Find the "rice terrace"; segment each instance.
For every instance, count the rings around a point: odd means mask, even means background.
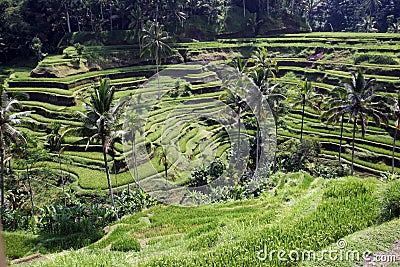
[[[1,169],[0,190],[2,237],[0,256],[0,266],[355,266],[400,266],[400,86],[400,2],[388,0],[284,0],[205,0],[197,1],[115,0],[111,1],[73,0],[48,1],[18,0],[0,0],[0,142]]]

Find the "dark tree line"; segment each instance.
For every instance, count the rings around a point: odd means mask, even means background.
[[[38,37],[42,41],[45,54],[56,52],[58,42],[65,33],[81,31],[90,31],[95,32],[115,30],[132,30],[138,34],[148,20],[153,20],[165,26],[165,30],[178,36],[212,39],[218,35],[229,32],[229,23],[241,21],[241,25],[246,28],[241,31],[248,33],[250,28],[253,35],[264,35],[268,33],[264,27],[279,28],[280,23],[290,23],[294,25],[284,25],[293,30],[299,29],[299,21],[306,22],[313,31],[363,31],[398,32],[400,28],[400,1],[392,0],[259,0],[85,0],[0,0],[0,62],[7,62],[12,58],[19,55],[25,56],[31,53],[30,47],[34,37]],[[199,35],[197,31],[208,27],[206,34]]]
[[[314,31],[343,31],[366,32],[397,32],[400,30],[399,26],[400,12],[400,1],[394,0],[311,0],[306,0],[303,2],[314,3],[313,8],[307,10],[310,23]]]

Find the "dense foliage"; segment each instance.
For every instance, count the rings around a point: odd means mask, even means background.
[[[49,1],[20,0],[16,1],[6,0],[0,0],[0,62],[6,62],[17,55],[35,54],[40,59],[42,52],[56,52],[58,43],[65,33],[79,32],[84,31],[96,32],[122,30],[132,30],[131,39],[137,39],[147,21],[156,20],[165,26],[168,32],[174,32],[176,38],[212,39],[221,34],[225,36],[245,36],[264,35],[271,33],[290,32],[302,30],[327,31],[396,32],[400,31],[400,2],[391,0],[287,0],[283,1],[271,0],[233,0],[169,1],[139,0],[131,1],[123,0],[115,1],[71,0]]]

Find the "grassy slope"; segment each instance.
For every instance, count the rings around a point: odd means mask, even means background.
[[[345,238],[353,246],[358,249],[369,249],[382,251],[389,250],[392,243],[400,239],[400,221],[398,220],[372,228],[366,228],[374,225],[377,213],[377,197],[382,184],[374,179],[361,179],[350,177],[334,180],[315,179],[301,173],[276,176],[273,180],[276,187],[258,199],[194,207],[170,207],[158,206],[137,214],[125,217],[117,224],[110,227],[111,232],[99,241],[85,248],[46,256],[47,259],[27,264],[31,266],[182,266],[287,266],[275,258],[271,262],[257,260],[257,253],[266,245],[271,249],[306,249],[321,250],[334,243],[341,238]],[[141,250],[134,249],[121,252],[132,243],[141,243]],[[367,238],[376,236],[390,232],[390,237],[383,237],[379,239]],[[123,244],[121,251],[114,251],[118,244]],[[364,248],[358,240],[366,240]],[[321,266],[333,266],[328,263],[321,263]]]
[[[274,53],[280,66],[278,82],[291,87],[296,86],[302,74],[307,75],[317,88],[329,91],[334,87],[331,83],[348,76],[348,71],[357,67],[354,63],[353,54],[368,51],[377,54],[387,54],[391,49],[390,56],[398,61],[399,57],[398,47],[400,35],[392,34],[377,34],[379,35],[344,33],[312,33],[252,39],[229,39],[207,42],[179,43],[174,45],[190,59],[192,55],[202,55],[233,52],[247,56],[258,47],[264,46]],[[11,75],[10,81],[23,83],[9,88],[10,92],[30,92],[41,93],[42,97],[60,96],[69,98],[77,97],[78,106],[69,107],[56,105],[36,100],[22,102],[27,109],[35,109],[36,113],[31,115],[32,120],[40,124],[41,128],[50,128],[52,122],[58,121],[65,125],[80,125],[72,115],[77,111],[83,111],[78,95],[87,96],[86,91],[90,87],[92,79],[109,76],[117,88],[116,97],[126,96],[140,90],[136,87],[155,71],[153,65],[115,68],[74,75],[63,78],[30,78],[28,68]],[[370,123],[365,140],[357,133],[356,152],[356,163],[361,171],[377,175],[381,172],[391,169],[390,164],[392,139],[385,129],[375,127]],[[94,145],[89,147],[98,152],[75,152],[71,165],[62,169],[79,178],[75,184],[81,189],[90,190],[95,193],[97,189],[106,189],[107,185],[102,166],[102,159],[92,159],[101,150]],[[327,126],[320,122],[316,111],[307,110],[304,130],[307,137],[323,141],[329,150],[323,150],[323,156],[332,159],[337,156],[339,133],[338,127]],[[286,128],[279,128],[279,136],[289,138],[298,138],[300,130],[301,111],[297,108],[285,117]],[[158,110],[163,114],[154,113],[146,135],[149,140],[156,142],[161,136],[161,127],[170,110],[161,106]],[[393,75],[400,65],[380,65],[363,63],[371,74],[374,70],[385,69],[378,76],[378,80],[384,81],[388,84],[399,84],[398,78]],[[180,100],[199,98],[204,99],[210,97],[217,98],[219,93],[203,93],[202,89],[215,86],[213,82],[207,84],[192,84],[192,96]],[[201,137],[198,133],[191,136],[182,135],[178,138],[181,152],[186,152],[196,146]],[[172,68],[190,70],[186,78],[194,81],[201,77],[207,77],[211,73],[200,73],[200,67],[176,65]],[[349,160],[350,151],[351,125],[345,124],[344,159]],[[313,63],[307,62],[306,57],[315,53],[318,47],[327,48],[326,58]],[[130,51],[129,46],[106,46],[104,47],[87,47],[88,50],[95,49],[105,52],[112,50],[123,52]],[[133,182],[133,178],[127,171],[119,175],[118,184],[124,186],[129,182]],[[215,144],[223,144],[219,149],[219,154],[229,154],[229,144],[215,141]],[[76,147],[73,143],[80,139],[75,136],[69,136],[64,143]],[[55,57],[48,57],[41,63],[50,65],[58,63]],[[44,129],[33,131],[36,136],[40,136],[43,142],[46,138]],[[152,174],[145,171],[147,167],[143,164],[141,174],[145,177]],[[310,68],[296,66],[296,62],[310,64]],[[287,71],[295,71],[297,77],[283,74]],[[46,163],[50,168],[57,169],[57,163]],[[174,104],[174,99],[168,98],[166,106]],[[35,82],[47,82],[49,88],[43,88],[44,84]],[[173,175],[180,182],[182,174]],[[117,153],[117,159],[123,158],[123,154]],[[72,86],[68,89],[62,89],[64,85]],[[396,156],[400,155],[400,150],[396,149]],[[87,172],[83,166],[89,167]],[[157,157],[152,161],[157,163]],[[383,89],[378,93],[385,93]]]

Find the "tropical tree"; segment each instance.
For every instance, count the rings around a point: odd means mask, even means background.
[[[237,147],[236,164],[238,165],[239,163],[241,147],[241,118],[242,114],[247,108],[248,107],[246,103],[245,99],[243,99],[239,91],[240,89],[236,87],[232,87],[230,88],[225,90],[224,94],[219,98],[223,101],[234,111],[238,118],[238,126]]]
[[[159,71],[159,65],[161,64],[162,58],[171,53],[172,49],[168,44],[170,37],[167,32],[163,30],[165,26],[160,25],[158,21],[152,22],[154,21],[149,21],[145,26],[142,32],[142,51],[139,56],[142,56],[147,53],[149,53],[151,57],[155,58],[156,68],[156,72],[158,83],[158,99],[160,99],[161,94],[160,90]]]
[[[35,169],[35,164],[41,161],[45,161],[49,159],[48,151],[39,146],[39,140],[36,138],[27,134],[22,135],[26,141],[21,144],[19,149],[18,162],[25,170],[25,178],[28,184],[28,189],[30,197],[31,207],[31,214],[33,215],[35,212],[35,208],[33,188],[33,180],[39,181],[34,177],[41,174],[39,173],[47,172],[46,168]]]
[[[261,67],[256,69],[255,69],[249,73],[249,77],[252,79],[254,83],[262,93],[262,97],[261,101],[266,101],[268,104],[274,118],[275,122],[275,130],[276,136],[278,130],[279,116],[282,110],[281,102],[286,99],[285,95],[279,92],[278,93],[278,89],[279,83],[272,86],[269,86],[267,74]],[[259,125],[257,125],[257,152],[256,165],[258,166],[259,163],[258,160],[260,141],[259,142],[260,132]],[[274,170],[276,166],[276,152],[275,150],[274,159]]]
[[[66,127],[57,122],[56,122],[52,124],[52,126],[51,130],[47,137],[47,142],[46,146],[49,150],[57,153],[58,155],[59,167],[59,171],[61,178],[62,186],[62,190],[64,198],[64,206],[66,206],[65,180],[64,173],[62,169],[62,160],[61,155],[66,147],[62,145],[62,144],[66,135],[71,131],[77,130],[75,129],[77,128],[70,127]]]
[[[374,14],[382,4],[380,0],[364,0],[364,5],[367,9],[369,12],[369,17],[372,17]]]
[[[0,184],[1,196],[1,206],[4,207],[4,195],[5,173],[5,159],[6,145],[7,141],[11,141],[17,143],[22,143],[26,141],[22,134],[15,126],[22,123],[27,121],[26,116],[32,112],[21,112],[17,111],[19,106],[19,101],[15,99],[9,98],[3,85],[0,85],[0,108],[1,106],[0,115],[0,152],[1,174]]]
[[[263,47],[264,48],[259,48],[252,56],[249,61],[254,64],[252,65],[254,66],[247,68],[251,72],[257,70],[257,72],[261,72],[256,75],[261,78],[260,82],[262,82],[266,85],[262,87],[264,88],[268,88],[270,79],[276,80],[276,76],[278,71],[278,66],[277,61],[273,60],[268,53],[268,51]]]
[[[127,124],[130,131],[126,133],[131,140],[131,145],[133,162],[134,166],[134,178],[135,182],[139,187],[140,189],[140,184],[138,174],[137,164],[136,143],[136,133],[143,134],[143,124],[144,120],[139,114],[135,113],[130,113],[132,114],[128,114],[126,121]]]
[[[374,97],[376,96],[373,85],[376,79],[371,79],[365,80],[364,76],[361,69],[356,72],[351,72],[351,78],[346,80],[344,85],[347,90],[349,100],[348,105],[345,109],[349,112],[350,118],[353,122],[352,147],[352,155],[351,174],[354,175],[354,155],[355,135],[357,127],[357,123],[360,122],[362,137],[364,137],[367,129],[368,117],[373,118],[378,127],[382,121],[388,124],[388,119],[386,115],[382,112],[374,108],[379,103],[373,103]]]
[[[86,114],[81,113],[82,119],[85,125],[84,129],[87,137],[87,143],[86,147],[95,140],[101,141],[104,164],[112,206],[114,209],[116,219],[119,220],[115,204],[109,168],[107,159],[107,155],[113,144],[116,138],[122,134],[122,124],[120,121],[121,115],[123,112],[127,102],[124,98],[119,99],[115,104],[112,103],[114,98],[114,88],[110,86],[110,79],[100,79],[100,84],[97,86],[93,85],[94,92],[90,95],[90,102],[84,104],[86,110]]]
[[[293,102],[293,106],[301,105],[302,109],[302,113],[300,138],[300,142],[302,141],[303,137],[304,118],[305,114],[305,106],[309,106],[312,108],[319,110],[319,105],[317,101],[316,100],[321,96],[317,94],[316,94],[312,86],[312,82],[307,79],[305,79],[298,84],[297,88],[299,92],[299,95],[293,98],[294,104]]]
[[[398,130],[400,129],[400,92],[398,92],[398,94],[396,98],[391,98],[392,110],[390,115],[393,120],[394,120],[395,124],[395,129],[393,137],[392,160],[392,175],[394,175],[395,171],[394,166],[395,168],[395,153]]]
[[[324,112],[321,116],[321,119],[326,119],[327,124],[335,124],[340,122],[340,139],[339,156],[338,154],[339,159],[339,163],[341,163],[341,156],[343,136],[343,127],[345,114],[349,112],[348,108],[349,102],[347,95],[347,90],[343,87],[335,87],[332,91],[330,96],[327,101],[323,102],[323,107],[327,109]]]
[[[131,11],[131,23],[129,24],[129,28],[133,29],[134,33],[137,37],[140,52],[142,51],[141,34],[142,29],[143,27],[144,15],[142,9],[139,4],[135,4],[135,8]]]

